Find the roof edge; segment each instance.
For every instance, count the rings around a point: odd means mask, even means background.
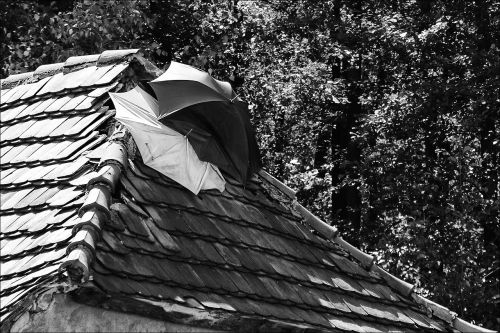
[[[140,53],[140,49],[121,49],[119,50],[106,50],[99,54],[76,56],[69,57],[65,62],[41,65],[34,70],[35,71],[9,75],[7,78],[0,80],[0,85],[1,89],[10,89],[23,84],[37,82],[47,77],[60,73],[66,74],[90,66],[104,66],[121,61],[127,58],[135,56]]]
[[[386,281],[388,285],[398,291],[405,296],[410,296],[418,304],[427,310],[428,313],[446,322],[454,328],[462,332],[476,332],[487,333],[496,332],[468,322],[458,317],[456,313],[443,306],[431,301],[420,295],[414,289],[414,285],[398,278],[378,266],[375,257],[364,252],[342,239],[338,234],[337,228],[328,224],[317,217],[296,201],[296,192],[292,189],[263,170],[258,172],[264,179],[289,198],[293,202],[293,206],[300,214],[307,223],[323,237],[330,241],[334,242],[346,251],[353,257],[358,260],[365,269],[376,274]]]
[[[153,318],[191,326],[199,326],[217,330],[241,330],[241,327],[245,327],[244,331],[267,331],[294,332],[324,332],[320,328],[298,323],[287,322],[276,319],[258,317],[241,313],[222,307],[218,309],[205,307],[200,301],[194,298],[186,298],[179,297],[174,300],[163,299],[159,300],[154,300],[132,295],[117,295],[105,293],[95,284],[90,282],[70,292],[75,301],[92,306],[105,308],[127,313],[132,313],[149,318]]]

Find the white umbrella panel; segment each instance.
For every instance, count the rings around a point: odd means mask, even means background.
[[[201,161],[194,150],[187,137],[162,124],[157,120],[158,104],[154,98],[139,87],[137,87],[127,92],[121,93],[109,93],[116,109],[115,118],[125,125],[132,135],[145,164],[169,177],[196,194],[202,189],[217,189],[223,193],[225,186],[225,180],[216,166],[208,162]]]

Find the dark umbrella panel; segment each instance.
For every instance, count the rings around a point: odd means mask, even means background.
[[[200,160],[207,162],[211,160],[214,165],[220,165],[220,170],[223,170],[227,173],[236,178],[237,174],[236,171],[232,172],[233,168],[233,165],[228,155],[223,148],[216,137],[208,132],[206,128],[199,125],[196,125],[191,122],[166,118],[162,118],[160,122],[187,137]]]
[[[250,120],[247,104],[239,101],[233,102],[207,102],[193,105],[164,116],[161,121],[187,136],[200,159],[214,164],[240,182],[246,183],[248,177],[261,168],[260,156]],[[199,134],[205,132],[205,136]],[[210,139],[207,134],[212,136]]]
[[[257,145],[251,124],[247,104],[239,100],[228,82],[219,81],[210,76],[207,72],[202,71],[188,65],[172,62],[166,72],[150,83],[158,99],[159,107],[158,119],[185,135],[194,135],[188,138],[200,159],[214,164],[240,182],[245,183],[250,176],[260,168],[260,158]]]

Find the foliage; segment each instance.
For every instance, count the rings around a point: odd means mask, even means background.
[[[122,6],[122,1],[117,0],[81,1],[39,1],[10,1],[2,0],[0,4],[1,8],[0,17],[4,23],[0,33],[2,59],[1,74],[30,71],[36,69],[39,65],[64,61],[69,57],[75,55],[83,55],[100,53],[106,49],[128,48],[143,47],[147,52],[150,48],[150,43],[140,39],[145,36],[145,31],[149,25],[151,19],[141,10],[141,6],[146,1],[136,0],[127,0],[128,6]]]
[[[105,49],[142,47],[160,67],[173,59],[191,64],[209,71],[219,78],[230,81],[242,97],[249,102],[266,169],[298,191],[299,199],[327,222],[337,225],[350,242],[375,255],[382,266],[413,283],[432,299],[458,312],[461,317],[499,330],[500,268],[498,256],[500,241],[500,169],[500,5],[492,0],[370,1],[316,0],[223,0],[205,1],[143,0],[111,1],[37,2],[20,0],[2,2],[2,76],[35,68],[41,64],[62,61],[70,55],[98,53]]]

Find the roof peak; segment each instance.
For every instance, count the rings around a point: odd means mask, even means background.
[[[140,53],[140,49],[121,49],[117,50],[107,50],[99,54],[76,56],[70,57],[64,62],[40,65],[35,71],[17,74],[13,74],[4,79],[0,80],[1,89],[10,89],[22,84],[37,82],[47,77],[60,73],[66,74],[80,69],[92,66],[100,67],[116,63],[122,61],[127,58],[133,57]]]

